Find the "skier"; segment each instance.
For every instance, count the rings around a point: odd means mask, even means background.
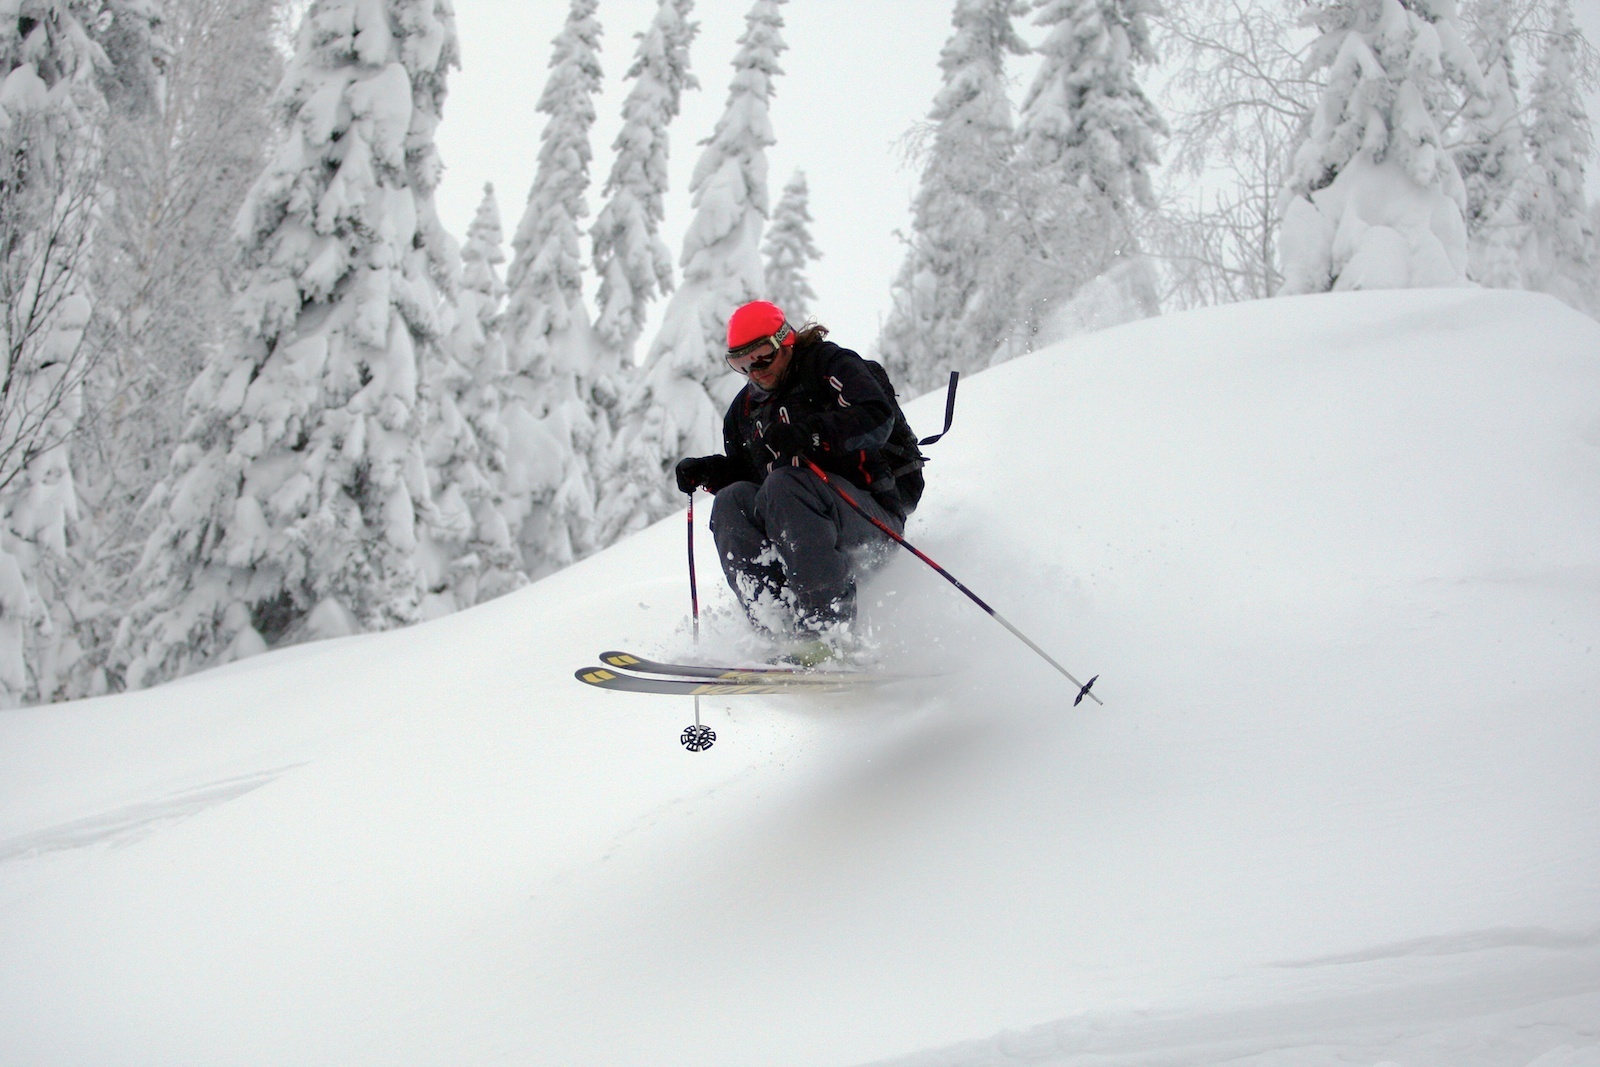
[[[600,654],[605,666],[580,668],[574,675],[585,684],[616,691],[696,696],[696,720],[679,738],[691,752],[710,748],[716,734],[700,722],[698,698],[705,694],[743,695],[853,688],[893,679],[870,671],[811,675],[807,669],[852,650],[858,580],[900,547],[921,560],[1078,688],[1073,703],[1104,703],[1092,690],[1098,675],[1082,684],[1053,657],[938,563],[903,538],[906,516],[918,506],[924,485],[922,449],[950,431],[958,374],[951,372],[942,432],[919,440],[908,424],[882,367],[826,340],[827,330],[813,322],[796,333],[779,307],[761,300],[736,309],[728,324],[728,364],[748,380],[724,415],[724,454],[681,459],[676,468],[677,486],[687,494],[704,487],[716,496],[710,523],[728,583],[755,625],[775,635],[798,638],[786,656],[793,667],[748,668],[662,662],[619,650]],[[688,547],[693,591],[693,521]]]
[[[892,470],[882,451],[895,429],[898,407],[860,355],[826,340],[827,329],[813,322],[796,332],[776,305],[758,300],[739,307],[729,319],[727,363],[748,380],[724,415],[724,454],[681,459],[676,468],[677,486],[687,494],[701,487],[716,495],[710,525],[727,581],[754,624],[780,637],[796,639],[795,659],[821,662],[847,645],[856,611],[857,581],[888,558],[895,543],[839,495],[809,464],[849,483],[860,507],[900,534],[907,514]]]

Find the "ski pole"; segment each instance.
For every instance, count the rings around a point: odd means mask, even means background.
[[[687,547],[694,639],[697,649],[699,642],[699,609],[694,550],[694,493],[692,489],[688,493],[689,497],[687,519]],[[716,739],[715,732],[701,724],[700,695],[697,691],[694,695],[695,723],[691,726],[686,727],[680,736],[680,742],[689,752],[699,752],[711,748]]]
[[[688,569],[692,611],[694,645],[698,649],[699,640],[699,611],[694,546],[694,492],[692,488],[688,494],[687,527],[687,543]],[[701,730],[700,697],[698,693],[694,695],[695,727],[697,733]]]
[[[687,515],[687,539],[689,583],[691,596],[694,641],[697,647],[699,640],[699,611],[694,546],[694,493],[690,491]]]
[[[860,515],[947,580],[992,618],[1003,626],[1077,687],[1078,693],[1073,703],[1076,707],[1086,696],[1103,706],[1103,701],[1090,690],[1099,676],[1094,676],[1086,683],[1082,683],[1032,640],[1014,626],[944,568],[887,525],[866,511],[846,490],[831,480],[827,473],[808,458],[802,457],[809,468],[828,485],[850,506]]]

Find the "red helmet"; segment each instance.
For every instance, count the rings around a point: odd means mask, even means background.
[[[783,311],[774,304],[766,301],[752,301],[738,308],[729,319],[727,330],[727,342],[730,355],[737,356],[741,350],[769,342],[775,345],[792,346],[795,342],[794,332],[787,322]]]

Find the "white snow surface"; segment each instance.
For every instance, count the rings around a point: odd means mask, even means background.
[[[1317,295],[1203,310],[1086,335],[963,381],[954,432],[934,450],[928,494],[907,535],[1078,674],[1097,674],[1105,707],[1072,707],[1070,685],[933,573],[904,554],[866,589],[864,618],[889,665],[934,676],[864,694],[704,701],[717,746],[691,755],[677,745],[690,701],[596,692],[571,676],[605,647],[692,655],[681,515],[501,600],[402,631],[301,646],[130,695],[0,713],[0,1065],[342,1064],[1170,1064],[1596,1067],[1600,1052],[1600,326],[1547,297],[1505,291],[1415,290]],[[698,546],[707,656],[739,647],[717,574],[701,497]],[[942,396],[909,406],[923,433],[937,428]]]

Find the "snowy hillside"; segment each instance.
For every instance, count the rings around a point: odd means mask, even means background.
[[[591,692],[571,677],[603,647],[690,653],[681,517],[510,596],[418,628],[275,652],[146,693],[0,713],[0,1065],[387,1064],[1318,1064],[1595,1066],[1600,1055],[1600,326],[1544,296],[1443,289],[1291,298],[1150,320],[1079,339],[969,379],[908,535],[1081,676],[1098,673],[1105,708],[1073,707],[1062,679],[916,561],[901,557],[863,598],[886,659],[935,676],[862,696],[757,698],[704,705],[719,744],[695,756],[677,746],[689,702]],[[725,591],[717,589],[708,643],[735,647]],[[910,408],[923,433],[937,428],[941,397]],[[702,590],[716,587],[710,551],[700,557]]]

